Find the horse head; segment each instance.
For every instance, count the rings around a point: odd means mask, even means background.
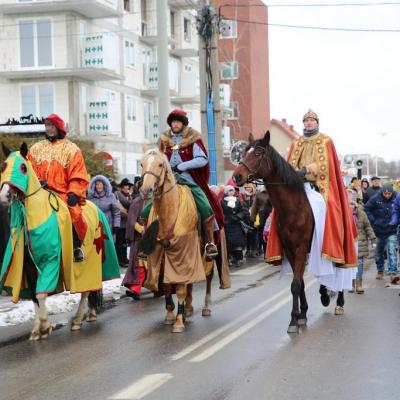
[[[254,140],[254,139],[251,133],[249,137],[249,143],[245,149],[237,166],[233,172],[233,181],[239,186],[243,186],[246,182],[258,179],[265,179],[270,175],[272,168],[271,163],[265,162],[269,153],[270,147],[270,133],[268,130],[262,139]]]
[[[3,151],[6,158],[1,168],[0,195],[0,202],[4,205],[8,205],[15,200],[22,197],[27,193],[29,178],[27,154],[28,154],[28,147],[26,143],[22,143],[19,151],[13,152],[3,143],[2,144]]]
[[[162,152],[157,149],[151,149],[146,151],[141,161],[142,173],[142,182],[140,192],[142,198],[149,199],[153,198],[157,193],[161,193],[166,179],[173,180],[172,170],[166,157]]]

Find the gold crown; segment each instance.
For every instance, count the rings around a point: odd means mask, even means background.
[[[306,118],[312,118],[316,120],[317,122],[318,124],[319,122],[319,120],[318,116],[315,112],[310,109],[309,109],[303,117],[303,122],[304,122]]]

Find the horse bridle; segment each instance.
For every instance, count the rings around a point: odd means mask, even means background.
[[[142,183],[144,178],[147,174],[155,177],[157,189],[153,197],[158,198],[159,198],[173,189],[176,183],[170,187],[165,193],[163,189],[166,176],[167,173],[165,163],[163,160],[161,171],[159,175],[157,175],[151,171],[147,171],[142,175],[141,179]],[[160,186],[160,180],[163,173],[164,173],[164,178],[162,183]],[[162,190],[159,194],[158,191],[161,186]]]
[[[243,165],[249,172],[249,174],[247,177],[247,181],[253,183],[257,185],[284,185],[287,183],[283,182],[268,182],[262,179],[256,177],[262,166],[262,163],[265,157],[269,167],[269,161],[267,157],[266,159],[267,148],[260,146],[256,146],[254,149],[255,152],[258,148],[262,150],[262,156],[259,161],[259,165],[255,171],[251,169],[247,163],[242,159],[239,161],[239,165]]]

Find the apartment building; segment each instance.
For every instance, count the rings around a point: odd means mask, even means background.
[[[214,4],[217,12],[222,18],[218,43],[218,48],[220,67],[221,100],[224,108],[223,116],[224,144],[227,156],[229,147],[234,141],[247,140],[250,131],[256,137],[261,137],[270,125],[269,78],[268,39],[268,12],[266,4],[259,0],[215,0]],[[224,165],[227,170],[232,169],[227,157]]]
[[[159,124],[166,124],[157,117],[157,90],[158,86],[156,0],[0,0],[0,124],[12,118],[30,115],[41,117],[55,112],[68,122],[70,134],[94,141],[97,149],[111,156],[121,177],[140,174],[139,162],[143,152],[143,143],[154,144],[159,137]],[[168,4],[169,50],[169,80],[171,107],[182,107],[186,109],[192,126],[200,129],[198,43],[194,14],[191,2],[170,0]]]

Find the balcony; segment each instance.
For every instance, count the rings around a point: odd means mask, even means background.
[[[0,0],[0,10],[5,15],[16,15],[20,16],[29,15],[35,13],[46,13],[69,12],[74,12],[82,15],[87,18],[112,18],[119,17],[123,15],[121,0],[87,0],[83,1],[79,0],[35,0],[19,2],[15,0]]]
[[[184,10],[197,9],[199,6],[199,1],[197,0],[170,0],[168,1],[169,7],[170,7],[174,9]]]
[[[78,68],[64,68],[42,69],[17,70],[1,71],[0,74],[0,78],[6,79],[11,81],[30,80],[39,80],[41,81],[59,79],[63,79],[67,80],[74,79],[93,82],[98,81],[121,80],[125,78],[123,76],[111,70],[105,68],[83,67]]]

